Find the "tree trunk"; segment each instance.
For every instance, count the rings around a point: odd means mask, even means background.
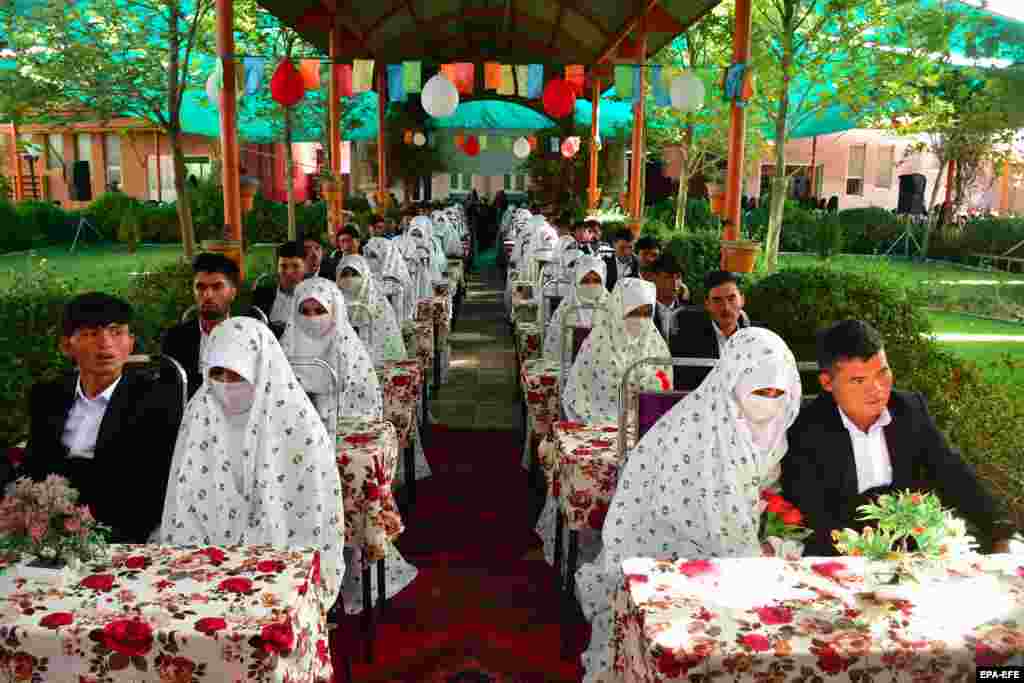
[[[683,234],[686,230],[686,213],[688,201],[688,187],[690,176],[690,153],[692,146],[692,126],[687,125],[681,149],[679,185],[677,193],[677,199],[675,223],[675,230]]]
[[[288,232],[288,241],[298,240],[295,207],[294,176],[294,163],[292,145],[292,124],[290,108],[284,107],[284,139],[286,166],[286,185]]]
[[[789,93],[792,67],[793,45],[793,3],[789,0],[784,3],[785,10],[781,18],[784,35],[781,69],[782,75],[782,86],[775,123],[775,175],[773,180],[768,229],[765,240],[765,266],[769,272],[774,271],[777,266],[786,194],[788,188],[785,149],[788,133],[787,119],[789,106]]]
[[[168,85],[167,89],[168,109],[168,119],[167,132],[173,156],[174,184],[177,195],[176,205],[183,247],[184,256],[189,262],[195,257],[195,237],[188,191],[181,135],[179,90],[184,86],[180,81],[180,35],[178,27],[179,9],[175,2],[169,2],[168,6],[170,13],[168,40]],[[157,168],[160,161],[157,156]]]
[[[928,218],[922,238],[920,257],[923,259],[927,258],[930,242],[932,232],[939,227],[944,213],[944,208],[936,211],[934,207],[942,184],[943,175],[949,162],[945,155],[940,155],[940,164],[938,174],[933,185],[931,196],[928,207]]]
[[[185,258],[190,261],[195,257],[195,238],[189,194],[189,185],[187,181],[185,162],[180,132],[172,128],[168,132],[173,158],[174,184],[177,197],[176,206],[182,238],[183,249]]]

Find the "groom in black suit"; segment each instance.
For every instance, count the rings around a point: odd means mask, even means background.
[[[832,529],[862,529],[866,523],[859,520],[857,508],[881,494],[909,489],[934,491],[945,506],[951,507],[993,541],[994,552],[1006,552],[1013,529],[998,521],[996,504],[958,452],[949,446],[930,415],[922,394],[892,390],[893,379],[879,332],[863,321],[845,320],[818,334],[818,359],[821,387],[826,391],[804,409],[788,432],[789,449],[782,463],[782,494],[804,514],[804,525],[815,531],[806,543],[804,556],[828,556],[837,554],[831,536]]]

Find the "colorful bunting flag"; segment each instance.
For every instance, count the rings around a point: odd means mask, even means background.
[[[440,70],[441,73],[450,81],[457,86],[457,75],[456,68],[455,64],[442,64]]]
[[[340,174],[351,174],[351,141],[342,141],[340,147]]]
[[[632,66],[633,74],[633,81],[632,98],[634,104],[638,103],[644,95],[642,84],[641,69],[639,66]]]
[[[353,94],[353,70],[352,65],[346,64],[334,64],[333,67],[337,74],[339,85],[339,96],[344,97],[351,97]]]
[[[360,60],[356,59],[353,64],[353,70],[352,87],[353,93],[362,93],[371,90],[373,82],[374,64],[374,60]]]
[[[514,95],[515,91],[513,73],[513,66],[509,65],[501,65],[501,82],[498,91],[498,95]]]
[[[320,60],[316,59],[304,59],[299,61],[299,72],[302,77],[304,89],[308,91],[320,89]]]
[[[560,148],[560,143],[559,138],[553,136],[550,140],[551,153],[555,153],[559,152]]]
[[[465,138],[463,134],[457,134],[454,138],[454,143],[457,148],[462,148],[465,141]]]
[[[528,97],[529,91],[529,65],[516,65],[516,83],[517,87],[516,92],[518,96],[524,98]]]
[[[670,92],[665,80],[665,74],[662,65],[654,65],[651,72],[651,83],[655,104],[662,107],[671,105]]]
[[[388,97],[390,102],[404,102],[406,97],[403,65],[399,64],[387,65]]]
[[[575,93],[576,97],[578,98],[583,96],[585,85],[585,74],[583,65],[569,65],[565,67],[565,79]]]
[[[484,135],[480,135],[482,136],[478,136],[478,140],[480,149],[482,151],[487,149],[488,141],[488,137]]]
[[[260,57],[247,57],[243,59],[244,77],[244,90],[246,95],[251,96],[257,94],[261,88],[264,69],[267,60]]]
[[[630,65],[616,65],[615,70],[615,83],[616,95],[621,99],[627,99],[632,97],[633,93],[633,77],[634,67]]]
[[[484,64],[485,82],[485,89],[496,90],[501,87],[501,78],[502,68],[500,63],[494,62],[487,62]]]
[[[420,93],[422,85],[422,71],[421,62],[415,61],[407,61],[402,63],[404,89],[407,94]]]
[[[455,63],[455,70],[456,80],[454,81],[456,88],[460,94],[473,94],[475,83],[475,66],[472,62]]]
[[[542,96],[544,84],[544,66],[541,64],[530,64],[528,70],[528,88],[527,97],[530,99],[537,99]]]
[[[536,136],[529,136],[527,139],[530,146],[531,152],[535,151],[537,147],[538,142]]]

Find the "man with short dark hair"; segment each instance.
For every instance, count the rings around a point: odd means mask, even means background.
[[[62,379],[34,384],[30,396],[30,433],[25,464],[25,475],[39,482],[52,474],[63,475],[80,494],[80,503],[89,505],[96,519],[113,529],[113,542],[145,543],[160,522],[169,469],[182,416],[182,401],[177,385],[155,380],[137,372],[124,373],[124,367],[136,343],[130,328],[134,313],[129,303],[100,292],[79,295],[66,304],[59,343],[61,351],[77,365],[77,372]]]
[[[201,366],[202,353],[210,334],[217,324],[230,317],[230,308],[237,295],[239,280],[239,270],[236,264],[222,254],[202,253],[196,257],[193,263],[193,292],[198,310],[197,320],[187,320],[169,329],[162,342],[162,352],[176,360],[185,369],[188,380],[188,394],[190,398],[202,384],[204,372]]]
[[[356,224],[348,223],[337,233],[336,240],[336,245],[341,257],[352,255],[359,255],[361,248],[361,234]],[[382,219],[377,219],[373,225],[385,225]]]
[[[280,245],[277,250],[277,284],[255,288],[253,296],[253,305],[262,310],[267,317],[276,336],[280,338],[291,319],[295,307],[294,296],[294,289],[305,277],[306,267],[305,250],[298,241],[290,241]]]
[[[605,258],[607,269],[606,289],[613,291],[618,280],[627,277],[638,277],[640,270],[639,261],[633,252],[633,235],[629,229],[623,228],[616,232],[613,239],[613,246],[615,253],[611,256]]]
[[[597,224],[597,230],[595,230],[594,225],[597,221],[588,220],[576,222],[573,227],[573,236],[580,251],[585,255],[597,255],[596,235],[599,231],[599,224]]]
[[[675,257],[668,253],[664,253],[656,260],[647,266],[645,272],[651,273],[651,280],[656,286],[656,304],[653,319],[654,325],[668,342],[675,330],[675,316],[688,302],[688,292],[685,298],[679,297],[679,291],[686,288],[682,283],[682,269]]]
[[[788,433],[788,451],[782,462],[783,495],[801,511],[806,526],[815,532],[806,542],[804,556],[827,556],[836,554],[831,531],[846,528],[861,530],[867,523],[859,519],[858,506],[871,502],[879,495],[904,490],[933,490],[945,506],[952,507],[993,541],[994,552],[1007,552],[1013,528],[997,520],[997,505],[956,450],[950,447],[929,413],[922,394],[893,390],[893,378],[880,333],[865,322],[845,319],[818,334],[819,379],[824,392],[803,409]]]
[[[650,236],[643,236],[635,243],[635,251],[637,254],[641,268],[654,264],[661,254],[661,248],[658,240]]]
[[[324,261],[323,247],[319,241],[313,237],[307,236],[302,240],[305,265],[305,272],[304,277],[307,279],[313,277],[325,277],[322,268]]]
[[[389,221],[384,216],[376,215],[370,219],[369,232],[372,237],[388,237],[389,229],[388,225]],[[356,240],[358,241],[359,237],[357,233]]]

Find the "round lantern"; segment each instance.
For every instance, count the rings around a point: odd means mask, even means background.
[[[480,151],[480,146],[478,138],[475,136],[469,136],[465,141],[463,148],[463,151],[469,156],[474,157],[478,155]]]
[[[542,99],[544,109],[546,113],[555,118],[562,118],[574,113],[576,97],[574,90],[564,79],[556,79],[549,82],[544,89]]]
[[[426,136],[421,132],[416,132],[413,137],[413,142],[416,146],[421,147],[426,144]]]
[[[567,138],[567,142],[571,145],[575,153],[579,151],[581,146],[581,138],[578,136],[572,136]]]
[[[673,107],[684,112],[696,112],[704,106],[705,88],[703,81],[690,70],[673,79],[670,88],[670,97]]]
[[[301,75],[295,68],[290,60],[284,59],[278,66],[273,75],[270,84],[272,98],[279,104],[285,107],[292,107],[301,100],[305,93],[304,82]]]
[[[515,142],[513,146],[513,154],[520,159],[525,159],[530,153],[530,145],[528,140],[524,137],[520,137]]]
[[[424,109],[431,117],[442,118],[450,116],[454,113],[459,103],[459,94],[453,83],[442,74],[437,74],[428,80],[421,93],[421,102]]]
[[[561,145],[561,154],[566,158],[572,158],[578,151],[576,147],[567,139]]]

